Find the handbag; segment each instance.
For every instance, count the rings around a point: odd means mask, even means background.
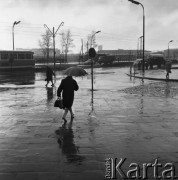
[[[63,106],[63,102],[61,98],[58,98],[54,103],[54,107],[60,107],[58,108],[63,109],[64,107]]]

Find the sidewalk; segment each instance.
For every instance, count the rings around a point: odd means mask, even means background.
[[[55,88],[45,88],[45,82],[37,78],[34,85],[10,86],[6,85],[0,87],[1,94],[0,101],[0,180],[100,180],[104,180],[106,168],[105,163],[105,158],[127,158],[125,163],[122,168],[126,173],[129,169],[130,163],[138,163],[141,167],[143,163],[154,163],[156,158],[164,165],[167,163],[174,163],[177,177],[178,175],[178,146],[176,146],[178,138],[178,125],[177,121],[178,113],[177,109],[178,101],[178,97],[176,93],[178,87],[177,83],[171,83],[150,81],[146,80],[143,82],[138,79],[131,80],[126,74],[128,70],[124,68],[112,68],[102,69],[95,70],[94,87],[94,112],[92,116],[88,116],[92,108],[90,104],[91,100],[91,79],[86,77],[76,79],[81,89],[75,93],[74,111],[75,115],[74,123],[70,123],[68,115],[68,123],[63,126],[62,115],[63,111],[53,107],[53,104],[56,98],[56,92],[60,81],[57,81]],[[148,172],[149,180],[155,179],[153,176],[153,169]],[[163,72],[153,74],[158,77]],[[121,179],[120,175],[117,172],[117,178]],[[163,169],[159,168],[160,176]],[[175,73],[173,69],[171,76]]]
[[[160,81],[158,80],[162,81],[166,81],[166,73],[165,69],[154,69],[152,70],[145,70],[144,77],[144,79],[156,80]],[[178,71],[177,69],[177,65],[174,65],[173,69],[171,69],[171,73],[169,75],[169,81],[176,82],[178,82],[178,78],[177,71]],[[143,77],[142,72],[143,71],[137,71],[135,75],[136,77],[141,78]],[[133,75],[134,77],[134,74]]]

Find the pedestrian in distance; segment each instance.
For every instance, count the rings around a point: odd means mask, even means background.
[[[169,60],[167,60],[165,64],[166,72],[166,79],[169,79],[169,73],[171,73],[171,66],[172,68],[171,61]]]
[[[46,77],[45,81],[47,81],[46,87],[47,87],[49,82],[51,81],[52,85],[50,86],[54,86],[53,80],[53,76],[55,76],[55,74],[51,68],[47,66],[46,67]]]
[[[67,76],[66,78],[62,79],[61,83],[58,88],[57,93],[57,95],[60,99],[61,97],[61,92],[62,94],[62,102],[63,100],[64,113],[62,119],[65,121],[63,122],[67,122],[66,118],[68,111],[70,111],[71,119],[72,121],[74,117],[74,114],[72,110],[72,107],[74,99],[74,91],[76,91],[80,88],[79,87],[77,83],[72,77],[73,76]]]

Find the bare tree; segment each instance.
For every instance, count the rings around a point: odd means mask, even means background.
[[[47,59],[47,63],[48,63],[49,57],[50,48],[52,45],[52,36],[50,31],[48,30],[46,30],[45,34],[41,35],[42,39],[40,40],[39,41],[39,45],[44,55],[44,57],[48,58]]]
[[[72,31],[68,30],[67,31],[62,33],[62,37],[61,42],[63,49],[63,50],[65,54],[65,62],[67,62],[67,56],[69,52],[69,49],[73,47],[74,47],[72,36],[71,32]]]

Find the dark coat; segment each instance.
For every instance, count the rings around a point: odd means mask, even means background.
[[[69,108],[71,108],[73,104],[74,96],[74,91],[77,91],[79,88],[77,82],[70,76],[67,77],[61,81],[61,83],[59,87],[58,86],[57,95],[59,97],[61,97],[61,91],[62,93],[63,103],[64,107]]]
[[[47,76],[46,80],[48,81],[52,81],[53,77],[52,76],[56,74],[52,71],[52,69],[48,67],[46,69],[46,78]]]
[[[167,73],[171,73],[171,68],[172,64],[171,66],[171,61],[167,61],[166,64],[166,71]]]

